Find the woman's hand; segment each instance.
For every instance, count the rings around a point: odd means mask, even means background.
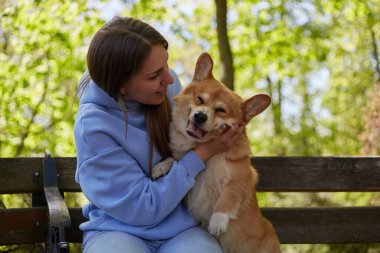
[[[198,146],[194,148],[195,153],[204,161],[205,161],[212,156],[216,154],[221,153],[226,151],[234,145],[239,138],[242,132],[243,132],[244,126],[240,124],[236,129],[229,127],[224,125],[223,127],[225,128],[222,134],[217,138],[215,138],[205,143],[202,143],[198,145]]]

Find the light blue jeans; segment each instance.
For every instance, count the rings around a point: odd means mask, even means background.
[[[221,248],[215,238],[210,235],[207,231],[199,227],[193,227],[168,240],[156,241],[147,241],[129,234],[121,232],[110,231],[100,232],[89,238],[85,244],[83,249],[83,253],[223,253]]]

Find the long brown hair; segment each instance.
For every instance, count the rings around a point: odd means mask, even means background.
[[[87,57],[87,64],[89,76],[81,79],[78,91],[83,89],[91,79],[102,89],[119,103],[121,110],[125,113],[126,125],[127,123],[127,109],[121,96],[120,91],[122,84],[126,83],[129,79],[141,69],[153,46],[161,43],[165,49],[168,50],[168,43],[164,37],[156,30],[151,26],[140,20],[127,17],[115,17],[103,26],[94,36],[89,46]],[[144,105],[147,131],[149,136],[150,144],[150,161],[149,166],[151,171],[153,155],[153,147],[155,147],[163,158],[171,156],[171,152],[168,143],[169,141],[168,128],[171,118],[170,106],[167,97],[161,105]]]

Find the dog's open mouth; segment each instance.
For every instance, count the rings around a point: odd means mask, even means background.
[[[195,138],[199,139],[206,135],[208,133],[202,129],[195,124],[190,121],[186,129],[187,133],[191,136]]]

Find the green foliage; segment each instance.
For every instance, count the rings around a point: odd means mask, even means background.
[[[41,1],[19,0],[7,5],[1,15],[1,31],[2,35],[0,57],[0,92],[2,96],[0,103],[1,117],[0,156],[41,156],[46,149],[57,155],[75,155],[74,143],[72,133],[73,123],[76,109],[75,102],[76,85],[81,74],[85,70],[86,41],[94,32],[100,23],[99,15],[95,11],[87,9],[86,1],[82,0],[74,1]]]
[[[379,17],[380,9],[376,1],[286,1],[273,1],[263,1],[229,2],[229,19],[228,30],[233,51],[236,74],[236,91],[244,97],[260,92],[270,93],[273,99],[272,108],[253,121],[249,130],[253,138],[252,145],[255,154],[264,155],[358,155],[362,143],[357,139],[364,128],[363,111],[372,92],[376,79],[373,56],[373,42],[370,38],[370,30],[376,35],[380,33]],[[102,23],[100,9],[89,9],[84,0],[65,2],[21,0],[5,4],[1,18],[0,89],[2,98],[0,102],[1,117],[0,156],[41,155],[47,148],[55,155],[75,155],[72,128],[76,110],[75,95],[77,82],[85,67],[85,55],[90,38]],[[170,41],[170,62],[186,83],[191,77],[197,56],[203,51],[210,51],[214,58],[217,77],[220,65],[218,60],[214,8],[212,2],[180,0],[175,2],[147,1],[127,3],[121,15],[130,15],[147,21],[161,31]],[[320,73],[325,73],[325,78],[320,78]]]

